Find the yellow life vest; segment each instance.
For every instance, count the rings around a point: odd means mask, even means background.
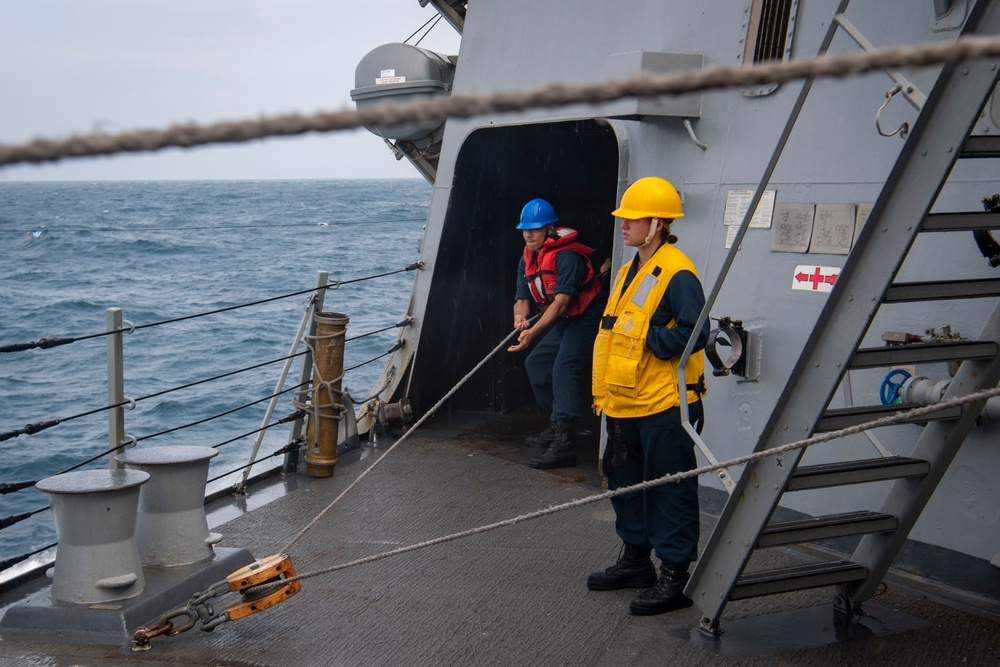
[[[679,406],[678,379],[678,357],[667,360],[658,359],[646,346],[649,322],[661,301],[673,276],[683,269],[697,276],[694,265],[687,256],[673,245],[663,244],[640,269],[623,295],[620,290],[630,265],[623,266],[617,275],[594,346],[592,383],[595,407],[611,417],[637,417],[650,415]],[[692,353],[685,369],[685,375],[688,386],[688,405],[697,401],[704,395],[704,353],[700,351]],[[666,327],[677,326],[672,319]]]

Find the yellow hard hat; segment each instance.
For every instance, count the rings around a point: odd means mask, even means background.
[[[672,184],[664,179],[657,177],[645,177],[636,181],[628,187],[622,197],[621,206],[612,212],[613,216],[634,220],[649,217],[672,219],[683,217],[682,205],[679,194]]]

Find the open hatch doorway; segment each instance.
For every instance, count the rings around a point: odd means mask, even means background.
[[[614,236],[613,211],[619,182],[619,141],[610,122],[589,120],[489,127],[472,131],[459,151],[420,342],[409,396],[420,405],[432,405],[491,351],[513,328],[513,307],[518,264],[525,242],[516,227],[522,207],[533,198],[546,198],[555,208],[560,225],[577,229],[581,242],[595,248],[592,258],[596,271],[612,252]],[[474,375],[448,403],[448,411],[502,413],[535,403],[524,369],[524,352],[513,354],[503,352]]]

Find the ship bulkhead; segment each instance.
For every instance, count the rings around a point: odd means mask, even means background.
[[[707,292],[718,289],[710,316],[738,321],[747,334],[740,372],[709,373],[703,441],[719,461],[750,453],[762,439],[789,383],[805,373],[796,367],[814,333],[839,275],[857,251],[864,224],[896,167],[942,68],[937,66],[895,72],[877,71],[846,79],[817,79],[791,124],[803,81],[712,90],[675,97],[630,99],[448,120],[444,130],[421,258],[425,266],[416,278],[411,310],[417,321],[407,335],[409,368],[398,376],[396,392],[425,408],[437,401],[511,332],[515,273],[524,240],[515,228],[522,205],[536,196],[550,200],[564,225],[578,229],[582,240],[595,248],[595,265],[611,257],[615,270],[630,258],[611,213],[628,183],[651,174],[671,181],[682,195],[685,217],[674,224],[679,246],[695,263]],[[645,1],[554,3],[481,0],[468,5],[453,82],[453,94],[487,93],[701,69],[817,56],[840,5],[835,1],[767,3],[751,0],[699,3]],[[1000,553],[995,480],[997,423],[985,417],[974,426],[909,538],[915,543],[987,561]],[[956,40],[963,21],[939,17],[930,0],[901,6],[878,2],[851,2],[827,49],[829,55],[864,53],[858,37],[876,47]],[[993,298],[905,302],[874,311],[858,346],[883,347],[902,338],[977,338],[997,304]],[[970,232],[919,235],[891,280],[934,281],[959,270],[968,280],[997,278]],[[511,414],[534,403],[520,355],[496,354],[445,406],[446,413]],[[924,377],[932,383],[948,383],[956,365],[919,359],[911,363],[850,370],[814,398],[830,409],[881,404],[890,371],[901,370],[887,385],[893,391],[904,377]],[[957,164],[934,197],[933,212],[983,212],[982,200],[996,193],[1000,173],[992,160]],[[803,465],[880,454],[907,456],[922,425],[908,424],[850,436],[807,450]],[[783,496],[780,507],[798,516],[853,511],[879,503],[890,481]],[[726,268],[733,239],[786,126],[791,129],[737,254]],[[989,101],[971,132],[1000,133],[1000,112]],[[816,430],[814,419],[791,414],[782,425],[804,439]],[[706,494],[726,500],[725,485],[709,474],[700,480]],[[913,95],[898,94],[896,75],[904,77]],[[850,354],[829,363],[847,366]],[[909,184],[894,183],[904,197]],[[741,466],[728,471],[739,480]]]

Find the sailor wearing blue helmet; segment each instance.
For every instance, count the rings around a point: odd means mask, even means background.
[[[515,353],[536,344],[524,363],[537,403],[550,412],[550,426],[539,434],[526,439],[526,446],[545,449],[527,462],[530,467],[543,469],[575,466],[577,462],[575,435],[575,424],[586,404],[584,388],[595,336],[604,302],[600,280],[589,259],[593,249],[578,242],[576,229],[557,226],[558,218],[552,205],[544,199],[532,199],[523,207],[517,228],[522,230],[525,245],[518,269],[518,279],[513,310],[515,328],[520,329],[517,343],[507,349]],[[529,321],[533,303],[541,310],[541,317],[532,325]]]

